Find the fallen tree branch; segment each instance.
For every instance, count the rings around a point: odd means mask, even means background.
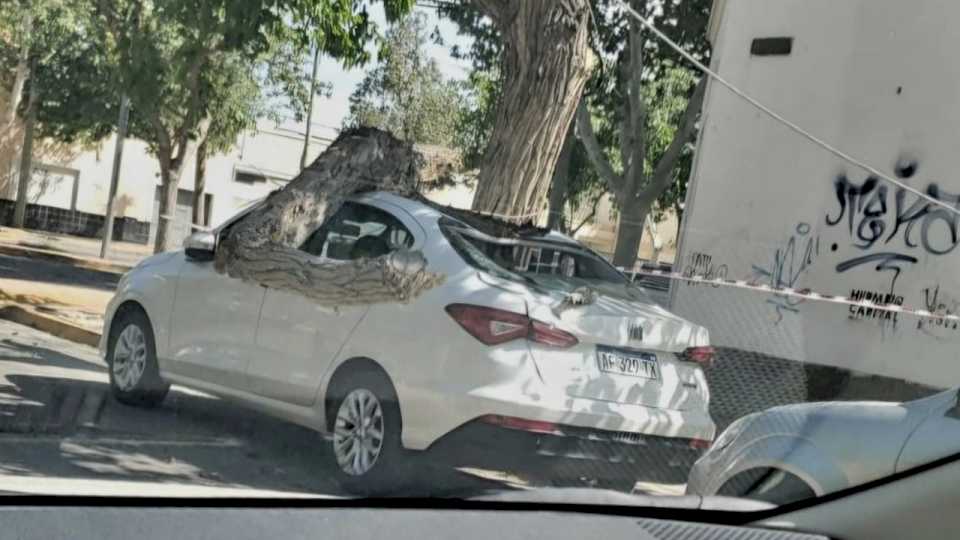
[[[299,249],[309,236],[351,196],[360,192],[379,190],[415,197],[422,157],[408,145],[381,130],[362,128],[342,133],[314,162],[283,188],[272,193],[265,202],[233,226],[217,248],[215,267],[221,273],[271,288],[293,291],[328,307],[391,302],[406,302],[443,282],[445,275],[427,272],[427,260],[420,251],[400,250],[379,257],[340,261],[317,257]]]

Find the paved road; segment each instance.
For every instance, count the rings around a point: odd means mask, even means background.
[[[149,411],[118,404],[109,395],[107,371],[95,351],[13,323],[0,320],[0,492],[31,493],[100,493],[173,495],[177,496],[303,494],[342,495],[330,472],[327,445],[315,432],[248,411],[207,395],[176,387],[161,407]],[[504,486],[451,470],[430,470],[430,495],[462,496]]]

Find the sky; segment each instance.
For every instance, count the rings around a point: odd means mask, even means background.
[[[371,44],[369,48],[374,55],[374,59],[365,66],[345,70],[334,58],[322,57],[318,65],[317,80],[332,84],[332,93],[330,99],[322,96],[315,98],[313,116],[313,133],[322,137],[334,138],[349,110],[349,98],[364,76],[365,70],[373,67],[375,60],[375,47]],[[435,9],[418,7],[414,10],[427,16],[427,28],[431,30],[436,26],[447,46],[442,47],[430,42],[427,47],[427,54],[435,59],[442,73],[448,78],[463,80],[467,77],[469,70],[469,62],[455,59],[450,55],[449,47],[455,43],[463,47],[470,45],[469,38],[457,35],[457,26],[449,20],[437,17]],[[380,2],[371,6],[371,18],[383,33],[386,29],[386,21]],[[296,124],[292,122],[284,127],[303,131],[305,123]]]

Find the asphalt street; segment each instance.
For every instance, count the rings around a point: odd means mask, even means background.
[[[331,475],[328,443],[313,431],[259,414],[198,392],[174,386],[165,402],[156,409],[141,409],[120,404],[110,397],[106,367],[94,349],[66,341],[20,325],[0,320],[0,492],[44,494],[104,494],[174,496],[302,496],[343,494]],[[467,496],[507,487],[503,484],[446,468],[428,469],[430,496]]]

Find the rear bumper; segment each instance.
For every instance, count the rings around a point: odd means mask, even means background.
[[[691,446],[691,439],[686,439],[591,429],[565,425],[558,426],[558,433],[537,433],[502,427],[474,420],[450,432],[429,448],[430,457],[449,465],[484,468],[532,476],[537,481],[557,485],[582,484],[584,480],[621,484],[628,487],[639,481],[671,483],[684,483],[694,463],[704,452]]]

